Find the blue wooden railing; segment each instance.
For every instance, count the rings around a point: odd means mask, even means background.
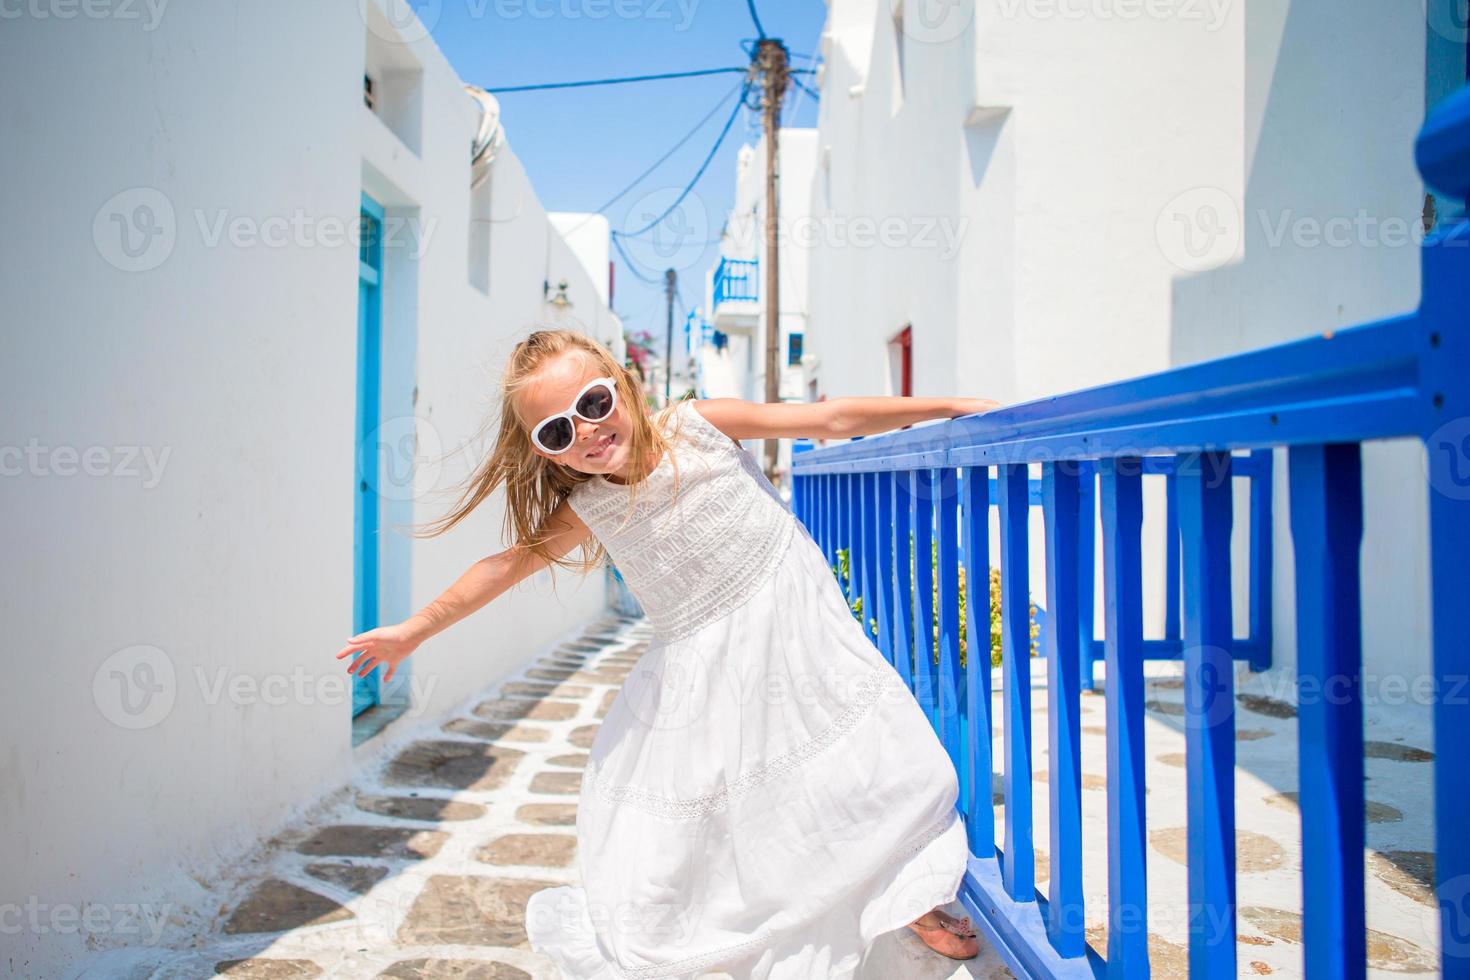
[[[1413,436],[1427,443],[1434,692],[1435,879],[1443,976],[1470,978],[1470,768],[1461,754],[1470,737],[1470,483],[1470,223],[1462,211],[1444,219],[1424,242],[1419,309],[1388,320],[1143,378],[793,455],[793,508],[830,557],[848,551],[853,595],[877,621],[877,644],[918,696],[958,768],[971,857],[961,898],[1018,977],[1148,977],[1143,661],[1153,655],[1183,659],[1190,974],[1210,978],[1236,977],[1234,658],[1264,667],[1270,654],[1270,450],[1283,446],[1295,564],[1296,672],[1300,689],[1346,695],[1298,698],[1304,964],[1309,978],[1361,978],[1366,974],[1364,772],[1359,552],[1363,521],[1361,443]],[[1108,917],[1105,957],[1085,944],[1082,882],[1080,700],[1093,652],[1093,522],[1101,523],[1107,759],[1107,849]],[[1047,895],[1036,892],[1033,841],[1028,521],[1032,467],[1040,469],[1039,503],[1044,515],[1050,874]],[[1182,572],[1168,608],[1183,610],[1162,641],[1144,640],[1142,565],[1143,476],[1163,473],[1172,485],[1168,540]],[[1470,193],[1470,93],[1469,88],[1441,105],[1421,132],[1415,151],[1426,184],[1456,199]],[[1252,476],[1251,623],[1247,640],[1234,638],[1231,598],[1232,473]],[[1002,757],[993,760],[988,577],[991,505],[998,507],[1002,634]],[[996,841],[990,777],[997,763],[1004,777],[1004,833]],[[968,591],[967,665],[962,669],[959,645],[959,567]],[[934,574],[938,575],[937,650],[932,638]]]
[[[758,299],[758,288],[757,275],[759,266],[757,261],[726,258],[722,257],[716,268],[713,280],[712,307],[716,309],[724,302],[733,301],[754,301]]]

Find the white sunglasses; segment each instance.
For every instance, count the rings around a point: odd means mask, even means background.
[[[574,418],[579,417],[590,422],[600,422],[611,416],[617,404],[617,395],[614,378],[604,377],[589,381],[577,395],[567,411],[549,416],[532,428],[531,437],[532,443],[544,452],[553,455],[561,454],[571,448],[575,441],[576,431]]]

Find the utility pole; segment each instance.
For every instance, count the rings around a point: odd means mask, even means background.
[[[779,134],[782,102],[790,81],[787,48],[781,40],[766,38],[759,42],[753,67],[761,73],[764,84],[764,133],[766,141],[765,224],[766,280],[765,327],[766,332],[765,383],[765,401],[772,402],[780,401],[780,306],[778,228],[779,210]],[[768,438],[765,442],[765,470],[768,478],[775,484],[779,475],[777,471],[779,440]]]
[[[667,307],[667,323],[665,377],[665,404],[670,403],[671,393],[671,378],[673,366],[672,348],[673,336],[673,313],[677,279],[676,272],[673,268],[667,268],[665,275],[665,284]]]

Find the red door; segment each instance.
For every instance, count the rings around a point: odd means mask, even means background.
[[[889,343],[899,346],[899,395],[907,397],[912,395],[912,325],[907,325],[892,338]]]

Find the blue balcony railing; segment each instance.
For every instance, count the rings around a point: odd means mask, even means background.
[[[1294,561],[1304,964],[1309,978],[1362,978],[1366,973],[1364,769],[1359,550],[1363,527],[1362,442],[1416,436],[1428,447],[1434,749],[1434,871],[1443,976],[1470,977],[1470,768],[1461,754],[1470,742],[1470,641],[1470,223],[1462,212],[1445,219],[1423,243],[1421,304],[1411,313],[1349,330],[1029,404],[793,454],[793,506],[829,556],[848,550],[853,595],[878,622],[877,646],[908,682],[957,766],[971,858],[961,898],[1018,977],[1148,977],[1143,661],[1153,655],[1183,660],[1190,975],[1236,977],[1235,705],[1233,659],[1263,666],[1269,654],[1270,450],[1284,448]],[[1080,699],[1097,645],[1092,633],[1092,527],[1101,520],[1103,659],[1106,664],[1107,848],[1108,914],[1105,956],[1086,945],[1082,879]],[[1028,513],[1035,493],[1044,516],[1049,854],[1048,894],[1036,891],[1033,839]],[[1168,608],[1183,611],[1167,641],[1144,640],[1142,597],[1143,479],[1152,473],[1170,481],[1169,566],[1182,569]],[[1427,184],[1456,199],[1470,194],[1470,88],[1445,103],[1423,128],[1415,149]],[[1252,613],[1248,640],[1233,637],[1230,548],[1234,485],[1243,473],[1252,479]],[[987,580],[991,505],[998,507],[1003,652],[1000,758],[994,760]],[[1003,831],[997,841],[990,777],[994,763],[1004,772]],[[968,588],[967,664],[959,651],[959,567]],[[934,574],[938,574],[937,649],[932,641]]]
[[[758,300],[758,261],[734,259],[722,257],[716,269],[713,281],[713,307],[717,310],[723,302],[738,301],[752,302]]]

